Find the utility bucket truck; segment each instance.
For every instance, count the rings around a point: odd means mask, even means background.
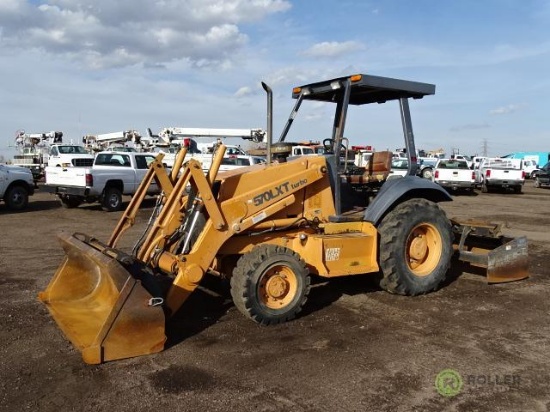
[[[193,128],[177,127],[168,127],[162,129],[158,135],[153,135],[150,129],[148,129],[149,138],[157,140],[155,151],[165,154],[163,164],[167,167],[173,167],[177,154],[183,146],[187,148],[187,155],[186,160],[195,159],[201,163],[203,170],[208,171],[212,163],[215,151],[221,142],[221,139],[230,138],[240,138],[246,140],[250,140],[257,143],[265,141],[265,131],[259,128],[250,129]],[[247,154],[240,146],[232,145],[226,145],[226,158],[238,156],[246,156]],[[206,137],[210,142],[198,142],[194,139],[201,139]]]
[[[444,189],[432,182],[415,176],[417,166],[408,100],[435,94],[435,85],[366,75],[353,75],[305,85],[294,89],[292,95],[297,101],[284,130],[288,130],[302,101],[335,102],[334,126],[331,137],[324,141],[326,154],[266,163],[218,174],[225,147],[220,145],[207,175],[195,159],[185,162],[186,148],[179,153],[173,170],[168,173],[163,166],[162,158],[155,160],[108,241],[104,242],[84,234],[61,234],[60,238],[66,256],[48,286],[39,296],[67,338],[81,351],[85,362],[93,364],[162,351],[165,342],[167,320],[175,314],[205,276],[229,277],[234,304],[247,318],[264,325],[281,323],[294,318],[306,303],[312,275],[327,278],[365,274],[379,275],[381,287],[389,292],[404,295],[419,295],[437,290],[446,280],[452,256],[486,269],[489,282],[507,282],[528,277],[527,243],[525,238],[510,239],[499,235],[497,225],[479,222],[459,222],[448,219],[437,203],[452,200]],[[348,106],[387,102],[398,101],[409,159],[406,177],[386,181],[372,202],[364,208],[364,193],[353,188],[366,184],[376,174],[384,174],[385,162],[376,162],[361,175],[345,176],[347,164],[341,164],[340,156]],[[163,192],[144,234],[136,240],[132,253],[125,253],[117,247],[121,238],[134,223],[140,204],[153,180]],[[278,142],[271,145],[271,127],[268,121],[268,154],[290,153],[282,135]],[[268,119],[272,118],[271,89],[263,83],[268,95]]]

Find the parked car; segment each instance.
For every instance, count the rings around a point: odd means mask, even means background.
[[[408,160],[405,158],[397,157],[393,157],[391,163],[391,170],[388,179],[391,179],[405,176],[407,174],[408,168]]]
[[[63,207],[68,208],[74,208],[84,203],[100,202],[104,210],[109,211],[122,210],[122,195],[134,195],[150,164],[155,158],[155,154],[147,153],[121,152],[113,152],[105,151],[97,154],[92,168],[74,167],[59,167],[47,166],[46,171],[46,180],[44,189],[49,192],[54,193],[60,200]],[[149,188],[148,194],[153,195],[158,193],[158,187],[154,181]]]
[[[436,183],[443,187],[448,191],[452,190],[453,191],[463,189],[473,193],[475,186],[475,171],[470,168],[466,160],[450,159],[441,159],[436,164],[432,180]]]
[[[397,177],[401,177],[406,175],[408,170],[408,159],[406,158],[398,157],[394,155],[392,159],[391,166],[390,178]],[[432,179],[433,172],[433,168],[438,159],[434,159],[432,160],[423,160],[419,161],[417,169],[417,176],[427,179]]]
[[[258,156],[242,155],[231,155],[231,156],[223,158],[219,169],[220,172],[225,171],[233,170],[238,168],[243,167],[259,164],[266,163],[266,158]]]
[[[532,178],[534,172],[539,170],[536,160],[530,159],[523,161],[523,169],[525,173],[525,178]]]
[[[549,186],[550,184],[550,161],[543,166],[543,167],[538,170],[537,170],[536,174],[534,178],[534,186],[538,188],[538,187]]]
[[[481,190],[484,194],[494,189],[511,189],[516,193],[521,193],[525,178],[525,173],[522,167],[523,160],[519,159],[499,158],[486,158],[481,161],[479,169],[475,170],[476,178],[476,184],[481,186]]]
[[[28,203],[28,197],[34,193],[34,184],[33,175],[30,169],[18,166],[10,166],[1,164],[0,167],[0,200],[3,200],[6,204],[8,209],[16,211],[24,209]]]
[[[473,168],[473,161],[469,156],[458,154],[454,154],[456,155],[451,155],[450,159],[457,160],[462,160],[467,162],[468,168]]]
[[[47,161],[47,166],[69,167],[73,166],[78,167],[88,167],[92,166],[94,160],[94,156],[88,152],[84,146],[69,144],[59,144],[50,146],[49,155]]]

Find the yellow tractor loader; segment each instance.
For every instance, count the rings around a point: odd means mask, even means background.
[[[509,239],[499,235],[497,226],[483,222],[459,222],[448,219],[437,203],[452,199],[440,186],[416,176],[417,164],[408,101],[436,93],[434,85],[367,75],[354,75],[306,85],[292,90],[296,103],[277,143],[271,143],[271,89],[263,83],[268,95],[268,162],[223,173],[217,173],[224,154],[224,145],[217,150],[208,174],[204,173],[199,162],[193,159],[185,161],[186,150],[182,148],[171,171],[163,167],[161,155],[155,160],[107,243],[81,233],[59,235],[66,256],[47,288],[39,296],[65,335],[81,352],[85,362],[92,364],[158,352],[164,348],[166,320],[173,316],[206,275],[229,278],[234,304],[244,315],[261,324],[275,324],[295,318],[306,302],[312,275],[326,278],[372,273],[380,276],[380,286],[393,294],[418,295],[436,290],[446,278],[453,255],[473,265],[486,268],[488,282],[504,282],[526,278],[528,274],[526,238]],[[388,180],[387,154],[382,153],[366,168],[349,168],[342,154],[347,109],[349,105],[360,105],[398,100],[409,161],[408,176]],[[324,141],[325,154],[288,159],[289,145],[285,138],[303,100],[336,103],[332,136]],[[137,212],[153,179],[163,191],[145,230],[129,254],[117,249],[118,241],[134,223]]]

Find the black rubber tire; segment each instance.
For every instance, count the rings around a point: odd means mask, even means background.
[[[19,185],[15,185],[8,189],[8,190],[5,194],[4,200],[8,209],[14,211],[18,211],[22,210],[27,207],[28,203],[29,194],[27,189],[23,186]]]
[[[114,187],[109,187],[105,189],[105,191],[102,200],[102,209],[106,211],[111,212],[118,211],[122,209],[122,193],[118,188]]]
[[[59,197],[60,201],[63,208],[75,208],[79,206],[82,202],[80,199],[74,197],[68,196],[64,196],[66,197]]]
[[[231,278],[231,294],[235,305],[244,315],[258,323],[265,325],[277,324],[293,319],[303,308],[310,290],[310,280],[309,271],[305,263],[298,254],[285,247],[272,245],[260,245],[243,255],[238,261]],[[280,297],[271,297],[272,301],[267,303],[269,284],[271,280],[274,290],[281,293]]]
[[[539,176],[535,177],[534,182],[534,187],[536,188],[540,188],[541,186],[540,181],[538,177]]]
[[[422,178],[428,179],[431,179],[433,175],[433,171],[432,168],[428,167],[427,167],[421,171]]]
[[[514,189],[513,190],[515,194],[521,194],[522,192],[522,186],[516,186],[512,188]]]
[[[391,293],[403,295],[420,295],[436,290],[446,278],[453,252],[452,245],[452,233],[451,224],[444,212],[436,203],[423,199],[412,199],[402,203],[385,216],[378,229],[380,235],[379,248],[379,263],[383,276],[379,285],[385,290]],[[419,254],[416,260],[412,257],[413,253]]]

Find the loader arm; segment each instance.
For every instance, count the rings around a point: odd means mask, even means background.
[[[243,232],[277,214],[297,201],[297,192],[325,177],[327,170],[322,164],[309,167],[305,161],[301,166],[291,165],[274,165],[262,167],[275,167],[281,169],[278,180],[268,182],[254,189],[237,193],[217,204],[211,185],[198,166],[189,165],[166,201],[163,211],[138,254],[138,259],[160,269],[164,272],[176,276],[167,295],[166,304],[170,314],[174,314],[196,287],[211,265],[223,244],[234,235]],[[208,217],[203,228],[188,226],[197,237],[187,253],[181,253],[177,249],[176,243],[166,242],[184,224],[186,219],[192,219],[192,214],[203,210]],[[188,185],[198,190],[191,206],[191,213],[173,213],[177,210],[182,210],[185,206],[182,202],[190,199],[182,193]]]
[[[137,212],[144,199],[147,194],[147,191],[154,179],[163,193],[170,194],[173,188],[173,185],[162,163],[164,154],[160,153],[151,164],[146,174],[137,189],[122,217],[113,231],[108,243],[109,247],[115,248],[118,241],[124,232],[134,225]]]

